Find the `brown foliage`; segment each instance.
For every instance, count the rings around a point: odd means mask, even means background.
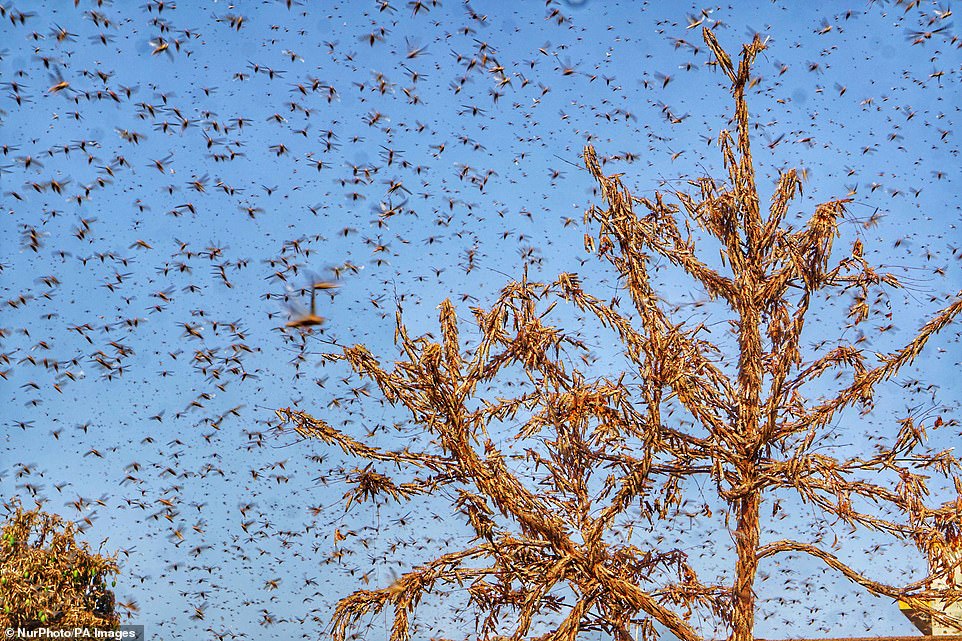
[[[456,498],[451,506],[466,518],[476,537],[470,547],[429,560],[382,589],[358,591],[338,602],[333,621],[334,639],[342,641],[362,618],[386,608],[394,611],[392,641],[409,639],[411,614],[424,594],[466,587],[477,621],[477,638],[574,640],[583,631],[602,629],[619,641],[629,641],[638,629],[650,636],[655,621],[685,641],[701,639],[691,613],[714,617],[738,641],[752,639],[759,564],[782,554],[808,555],[872,593],[898,599],[943,618],[926,603],[939,593],[928,579],[905,586],[886,585],[855,570],[822,541],[760,540],[762,497],[787,491],[831,520],[915,543],[928,552],[949,546],[962,518],[962,498],[937,508],[927,506],[926,474],[936,474],[959,490],[958,463],[950,453],[926,450],[922,426],[904,418],[897,438],[872,454],[839,459],[816,447],[827,426],[849,407],[869,408],[878,387],[916,357],[928,339],[962,312],[962,299],[951,303],[900,350],[878,355],[842,341],[824,355],[806,358],[801,347],[807,312],[815,297],[855,296],[849,318],[854,325],[866,319],[871,292],[900,285],[892,275],[878,274],[863,257],[860,242],[846,258],[832,265],[832,250],[847,199],[819,204],[803,228],[793,229],[784,219],[802,184],[794,169],[780,174],[767,214],[763,215],[751,155],[746,91],[754,58],[766,47],[758,38],[743,48],[737,67],[706,28],[704,38],[732,87],[735,135],[723,130],[718,141],[728,175],[723,182],[707,177],[691,182],[692,192],[641,198],[632,195],[617,176],[605,176],[591,146],[585,150],[585,166],[598,183],[605,204],[585,213],[598,234],[586,237],[586,246],[614,267],[633,306],[629,313],[584,291],[576,274],[562,274],[552,283],[511,282],[490,309],[472,309],[481,340],[471,348],[461,342],[455,309],[448,300],[440,305],[440,342],[429,335],[411,339],[398,309],[395,338],[403,357],[388,370],[360,344],[328,358],[347,362],[360,377],[374,382],[387,402],[405,411],[432,436],[427,451],[377,449],[304,412],[283,408],[277,415],[303,437],[320,440],[370,464],[351,477],[350,502],[389,498],[400,503],[423,494]],[[725,512],[724,526],[735,542],[731,583],[702,582],[682,550],[650,540],[639,547],[618,528],[626,522],[668,523],[699,515],[686,511],[685,483],[700,478]],[[705,338],[705,327],[676,322],[653,288],[649,267],[653,258],[680,268],[731,314],[736,347],[729,351]],[[588,349],[576,335],[549,324],[549,313],[562,302],[616,333],[628,366],[624,373],[592,379],[575,365]],[[807,400],[805,386],[842,369],[851,381],[824,401]],[[499,376],[519,371],[527,377],[526,391],[513,397],[494,396]],[[721,250],[722,273],[698,257],[695,238],[712,237]],[[404,483],[372,469],[378,465],[409,471]],[[520,425],[509,439],[495,435],[507,425]],[[676,408],[690,420],[670,418],[667,407]]]
[[[120,624],[114,609],[114,594],[108,587],[109,577],[119,571],[114,558],[93,553],[87,543],[77,540],[76,525],[37,508],[27,511],[16,500],[6,505],[9,513],[0,535],[0,628],[19,627],[31,628],[42,627],[69,629],[80,627],[112,628]]]

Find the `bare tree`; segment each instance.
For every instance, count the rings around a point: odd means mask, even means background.
[[[802,184],[796,170],[781,172],[764,216],[752,161],[747,97],[753,61],[766,45],[758,38],[743,47],[737,67],[707,28],[703,33],[717,66],[731,82],[735,132],[721,131],[718,141],[728,177],[692,180],[690,191],[647,199],[631,195],[618,176],[605,176],[593,148],[585,148],[585,165],[599,185],[605,206],[590,208],[585,219],[598,231],[585,244],[615,269],[632,309],[587,294],[575,274],[562,274],[551,284],[523,280],[506,285],[491,309],[472,309],[480,337],[473,347],[462,342],[454,306],[447,300],[440,307],[440,342],[429,335],[411,338],[398,308],[395,339],[402,357],[388,370],[361,344],[329,357],[347,362],[360,378],[373,381],[387,402],[405,411],[432,439],[423,449],[379,450],[300,410],[278,409],[279,418],[299,434],[337,447],[368,464],[351,473],[350,501],[449,497],[475,533],[470,547],[436,556],[381,589],[357,591],[339,602],[333,617],[334,638],[342,641],[367,614],[393,609],[392,641],[409,639],[411,614],[425,593],[466,588],[480,638],[574,640],[584,631],[603,630],[619,641],[654,633],[657,622],[685,641],[702,639],[695,613],[727,628],[733,641],[753,639],[759,566],[785,554],[808,555],[871,593],[901,600],[941,621],[948,617],[929,603],[952,592],[932,588],[932,579],[950,575],[958,560],[937,565],[927,580],[899,586],[869,578],[819,541],[762,540],[762,499],[786,491],[829,519],[936,551],[953,546],[962,517],[962,494],[955,457],[926,447],[923,424],[906,417],[893,441],[851,457],[832,456],[817,447],[832,422],[845,410],[870,408],[878,388],[918,355],[928,340],[962,310],[958,299],[926,323],[903,348],[881,355],[842,341],[822,355],[807,356],[802,341],[807,316],[816,297],[853,299],[847,324],[868,320],[875,292],[900,285],[894,275],[877,273],[864,258],[860,241],[834,263],[833,246],[848,201],[842,198],[819,205],[803,227],[794,230],[784,219]],[[683,551],[652,536],[638,538],[630,523],[645,522],[648,533],[712,514],[706,502],[701,515],[687,506],[686,491],[693,479],[707,480],[734,543],[734,564],[724,581],[701,579]],[[677,322],[654,288],[650,267],[653,258],[682,270],[728,312],[735,341],[712,343],[704,326]],[[590,376],[575,364],[590,351],[579,336],[548,323],[559,302],[598,322],[618,337],[626,370],[614,376]],[[942,507],[928,507],[927,475],[939,475],[958,498]],[[826,400],[811,401],[806,391],[829,372],[848,376]],[[513,372],[522,372],[528,383],[520,393],[506,398],[497,381]],[[721,250],[720,266],[698,257],[706,238]],[[376,471],[394,467],[403,478]]]

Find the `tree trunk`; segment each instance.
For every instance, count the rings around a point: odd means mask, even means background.
[[[755,603],[754,585],[758,564],[756,556],[758,547],[760,530],[759,515],[761,497],[759,491],[753,491],[740,501],[737,526],[734,535],[737,559],[733,598],[732,630],[731,641],[752,641]]]

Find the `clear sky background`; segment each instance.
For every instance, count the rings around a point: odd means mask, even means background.
[[[533,278],[577,271],[602,298],[617,295],[616,282],[582,247],[583,212],[600,200],[579,158],[589,142],[640,196],[673,189],[703,172],[724,176],[715,140],[732,112],[722,75],[713,70],[699,30],[710,25],[733,56],[756,32],[769,39],[750,98],[759,178],[766,193],[778,167],[804,169],[804,194],[789,214],[797,226],[823,200],[852,195],[838,252],[861,238],[871,259],[897,274],[908,287],[892,296],[892,314],[844,335],[882,353],[900,344],[960,286],[959,159],[960,54],[948,3],[737,2],[733,6],[601,1],[439,2],[88,2],[67,2],[5,2],[0,17],[0,178],[2,291],[0,491],[76,519],[88,519],[86,538],[120,554],[119,599],[140,608],[129,619],[165,639],[314,637],[327,624],[335,599],[357,588],[379,586],[440,548],[465,542],[463,524],[435,504],[344,511],[341,455],[277,432],[273,408],[296,405],[382,444],[396,443],[395,415],[318,357],[333,344],[363,343],[390,361],[395,300],[401,300],[413,332],[434,329],[439,302],[450,296],[467,324],[471,305],[490,306],[500,286],[528,266]],[[763,567],[759,637],[912,634],[894,603],[869,597],[808,563]],[[828,445],[840,452],[868,448],[907,414],[958,415],[958,331],[950,328],[908,374],[886,388],[873,414],[845,416]],[[795,531],[837,538],[845,558],[889,581],[922,576],[925,564],[914,550],[846,532],[800,506],[782,512],[766,536]],[[717,516],[692,525],[677,541],[706,572],[721,572],[732,542]],[[680,319],[703,318],[723,339],[725,321],[694,286],[666,270],[658,276]],[[282,326],[307,305],[311,274],[341,285],[316,301],[325,325],[308,336]],[[827,301],[815,308],[809,348],[839,338],[848,301]],[[457,616],[429,604],[422,639],[460,625]],[[584,329],[600,365],[614,361],[611,336]],[[932,441],[950,448],[960,436],[949,420]],[[335,528],[351,535],[336,557]]]

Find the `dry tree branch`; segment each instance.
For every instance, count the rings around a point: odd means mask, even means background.
[[[958,622],[940,609],[933,607],[925,597],[940,596],[944,595],[944,591],[912,590],[894,587],[871,579],[856,571],[833,554],[813,545],[790,540],[780,540],[758,548],[757,556],[759,560],[779,554],[799,552],[820,560],[832,569],[841,574],[850,581],[864,588],[873,595],[890,597],[895,600],[899,600],[928,615],[934,620],[947,625],[954,625]]]
[[[924,428],[907,418],[892,441],[871,456],[835,457],[817,446],[826,426],[851,405],[870,403],[878,387],[915,359],[930,338],[962,313],[960,297],[923,326],[912,340],[871,367],[858,345],[840,345],[806,363],[801,346],[808,316],[818,298],[855,293],[848,317],[855,325],[869,316],[869,291],[899,284],[892,275],[876,273],[863,256],[860,242],[832,267],[833,248],[847,199],[820,203],[798,231],[785,224],[786,213],[803,186],[795,170],[780,173],[765,219],[762,215],[751,148],[747,91],[753,86],[752,63],[767,44],[757,37],[742,49],[737,66],[708,28],[702,33],[717,66],[729,80],[734,106],[734,135],[723,130],[718,140],[727,180],[691,180],[692,193],[674,192],[678,204],[631,195],[618,174],[605,176],[592,146],[585,147],[583,162],[600,188],[603,205],[589,208],[584,217],[598,232],[585,237],[586,247],[613,267],[634,308],[627,312],[584,291],[578,275],[564,273],[548,284],[522,279],[505,285],[489,309],[473,308],[477,340],[466,348],[454,305],[445,299],[439,306],[440,339],[410,336],[397,307],[394,339],[401,356],[389,371],[362,345],[327,358],[347,363],[359,377],[373,381],[386,401],[428,432],[426,451],[380,449],[359,441],[300,411],[280,409],[277,416],[300,436],[319,440],[369,464],[350,473],[349,501],[386,496],[399,501],[441,491],[472,528],[475,547],[441,556],[409,572],[385,589],[358,592],[337,604],[333,636],[341,641],[363,616],[390,606],[394,611],[392,641],[408,639],[409,619],[422,596],[435,587],[466,584],[480,635],[493,638],[512,623],[511,639],[518,641],[553,625],[540,639],[573,641],[580,632],[605,628],[620,641],[627,641],[630,624],[649,630],[655,621],[685,641],[701,641],[693,621],[696,612],[729,629],[732,641],[752,640],[759,562],[781,553],[810,555],[870,592],[902,599],[942,620],[927,601],[950,593],[915,584],[899,588],[877,582],[816,545],[786,539],[765,545],[760,542],[762,497],[789,489],[821,516],[919,545],[933,554],[950,546],[962,526],[962,507],[929,508],[933,496],[922,473],[935,470],[962,495],[958,461],[950,453],[924,450]],[[730,584],[705,586],[678,547],[655,538],[638,547],[631,531],[637,519],[671,531],[685,515],[686,482],[708,474],[711,507],[722,506],[725,528],[734,541]],[[704,327],[674,322],[652,283],[648,257],[657,255],[728,310],[736,348],[726,351],[700,334]],[[578,334],[553,325],[549,314],[563,301],[617,338],[625,371],[592,377],[588,347]],[[854,382],[814,405],[802,395],[834,368],[853,373]],[[372,469],[375,462],[433,474],[400,483]],[[723,274],[698,256],[704,235],[719,241]],[[523,373],[523,390],[502,395],[501,379]]]

